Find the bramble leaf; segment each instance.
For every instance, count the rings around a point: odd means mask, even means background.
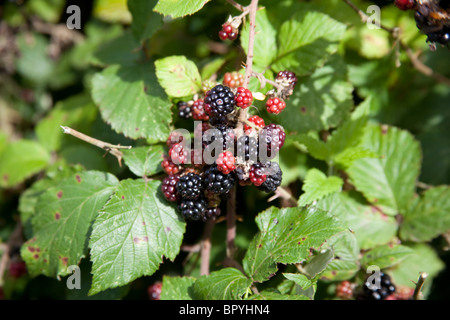
[[[241,299],[244,294],[250,286],[252,282],[251,279],[247,278],[242,272],[234,268],[224,268],[220,270],[212,272],[210,275],[200,277],[193,285],[193,292],[196,299],[209,300],[222,300]]]
[[[165,200],[160,188],[160,181],[145,181],[141,179],[135,180],[128,179],[121,181],[115,193],[99,213],[94,223],[89,245],[91,249],[91,255],[93,279],[93,284],[90,291],[91,295],[106,289],[124,285],[142,276],[151,275],[158,269],[164,256],[171,260],[175,258],[179,251],[185,228],[185,223],[179,216],[173,207]]]
[[[268,280],[277,270],[277,263],[291,264],[303,262],[310,254],[310,249],[317,249],[330,237],[344,230],[343,225],[335,218],[326,212],[313,208],[281,208],[272,207],[257,216],[256,222],[260,231],[253,239],[250,244],[244,259],[243,264],[244,269],[253,281],[262,282]]]
[[[415,191],[415,184],[420,172],[421,158],[421,154],[420,145],[409,132],[394,127],[375,125],[370,125],[365,131],[361,145],[374,152],[380,156],[377,158],[363,158],[354,161],[347,171],[356,189],[363,193],[368,201],[382,210],[385,214],[394,215],[405,210]]]
[[[201,90],[201,77],[198,69],[194,62],[188,60],[183,56],[169,56],[155,61],[156,75],[160,84],[165,90],[167,95],[171,97],[184,97],[192,95]]]
[[[123,150],[123,156],[124,162],[129,168],[131,172],[140,177],[153,175],[162,171],[161,163],[163,159],[164,149],[162,145],[153,145],[146,147],[139,147],[128,149]]]
[[[211,0],[185,0],[181,1],[173,0],[159,0],[157,4],[154,9],[154,11],[158,12],[166,16],[170,16],[173,18],[177,18],[182,17],[187,15],[191,15],[200,10],[206,3]]]
[[[409,209],[405,211],[400,228],[400,236],[403,240],[416,241],[429,241],[441,234],[450,230],[450,186],[438,186],[426,190],[420,198],[413,202]]]
[[[71,175],[49,188],[39,196],[31,219],[33,236],[22,245],[21,255],[27,264],[27,270],[33,275],[42,274],[53,277],[69,274],[68,266],[77,265],[87,252],[86,238],[88,238],[91,226],[98,212],[112,194],[118,182],[117,178],[111,174],[94,171],[86,171]]]
[[[155,71],[151,63],[147,62],[145,63],[134,63],[125,66],[119,65],[110,65],[101,72],[95,74],[92,81],[92,95],[95,103],[99,106],[102,117],[114,130],[131,138],[144,138],[153,143],[166,140],[170,132],[169,126],[172,120],[171,105],[166,96],[163,90],[159,85],[155,75]]]
[[[332,176],[328,177],[322,172],[316,168],[312,168],[307,172],[305,180],[302,188],[304,192],[300,197],[298,203],[299,206],[304,206],[320,199],[332,193],[337,192],[341,190],[343,184],[343,180],[336,176]]]
[[[0,154],[0,188],[12,187],[22,182],[26,179],[44,169],[48,164],[50,160],[50,154],[42,145],[35,141],[23,139],[8,143],[7,142]]]

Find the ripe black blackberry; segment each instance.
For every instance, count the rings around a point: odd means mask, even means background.
[[[278,164],[279,163],[273,162],[269,162],[265,164],[264,165],[264,173],[266,173],[266,178],[264,182],[259,186],[257,188],[267,193],[273,192],[281,185],[282,179],[282,173],[281,169]]]
[[[245,161],[247,161],[251,160],[255,162],[257,161],[258,157],[258,143],[257,139],[253,137],[249,137],[248,135],[245,135],[240,137],[237,141],[236,148],[236,157],[239,157]]]
[[[220,208],[216,207],[210,207],[212,208],[208,208],[205,213],[204,216],[203,220],[206,221],[206,220],[215,219],[219,216],[220,216],[221,212]]]
[[[176,184],[176,188],[177,192],[182,199],[195,200],[201,195],[202,191],[202,178],[200,175],[190,172],[185,175],[181,176]]]
[[[391,281],[390,276],[383,272],[380,272],[380,278],[379,287],[376,286],[376,282],[371,284],[367,279],[363,286],[363,292],[359,295],[358,299],[363,300],[384,300],[396,291],[396,287]]]
[[[204,188],[216,194],[226,194],[232,189],[235,184],[236,180],[235,173],[231,172],[227,174],[223,174],[217,167],[216,165],[211,165],[204,173]]]
[[[178,207],[181,213],[185,219],[190,220],[198,221],[199,220],[204,220],[205,215],[208,209],[206,199],[205,201],[204,197],[199,197],[198,199],[194,200],[186,199],[182,199],[179,204]]]
[[[187,102],[183,101],[179,101],[177,104],[178,112],[178,114],[181,118],[188,119],[192,117],[192,108],[189,106]]]
[[[209,146],[214,141],[218,140],[222,142],[223,149],[218,153],[234,148],[236,137],[233,130],[225,124],[217,124],[216,126],[206,131],[203,136],[203,143],[205,147]]]
[[[206,93],[204,100],[205,105],[205,109],[212,119],[212,122],[226,122],[226,116],[231,113],[235,110],[235,98],[234,94],[229,87],[219,84],[214,87]]]

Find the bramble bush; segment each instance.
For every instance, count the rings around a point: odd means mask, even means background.
[[[312,1],[152,0],[43,1],[10,0],[0,6],[0,298],[7,299],[295,300],[436,299],[448,298],[446,287],[450,222],[450,151],[449,138],[450,65],[448,45],[450,25],[448,1],[395,1],[331,0]],[[432,18],[423,12],[438,12]]]

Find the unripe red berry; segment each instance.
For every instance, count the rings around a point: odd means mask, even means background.
[[[162,289],[162,282],[158,281],[152,285],[148,287],[148,291],[149,299],[152,300],[160,300],[160,297]]]
[[[282,99],[275,97],[267,100],[266,104],[266,108],[268,112],[274,114],[279,114],[286,106],[286,104]]]
[[[262,128],[264,128],[265,124],[264,119],[256,115],[255,115],[248,118],[248,121],[252,123],[257,127]],[[244,124],[244,131],[246,131],[252,129],[250,125]]]
[[[226,151],[222,153],[221,153],[216,160],[216,162],[218,170],[225,174],[228,174],[236,169],[235,162],[236,162],[235,158],[231,152],[230,151]]]
[[[406,10],[410,10],[416,7],[416,1],[414,0],[395,0],[394,2],[395,6],[401,10],[406,11]]]
[[[244,109],[250,106],[252,106],[251,105],[253,101],[253,97],[252,92],[248,89],[243,87],[239,87],[235,96],[236,105]]]

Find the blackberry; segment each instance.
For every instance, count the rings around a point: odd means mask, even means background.
[[[270,158],[274,157],[280,149],[284,144],[285,139],[286,135],[282,126],[274,124],[269,124],[264,127],[259,133],[259,143],[266,147],[266,156]]]
[[[408,10],[415,8],[416,6],[417,5],[415,0],[395,0],[394,3],[395,6],[401,10],[405,11]]]
[[[279,163],[273,162],[268,162],[268,163],[264,165],[264,171],[266,174],[266,178],[264,182],[257,188],[267,193],[273,192],[281,185],[282,179],[282,173],[281,169],[278,164]]]
[[[236,71],[232,71],[234,72],[227,72],[224,74],[223,83],[225,85],[231,88],[237,88],[243,85],[244,81],[244,75]]]
[[[264,170],[264,166],[263,164],[258,162],[252,165],[249,171],[249,178],[251,182],[252,183],[256,186],[258,187],[264,183],[267,177]]]
[[[162,289],[162,282],[160,281],[156,281],[156,282],[149,286],[147,290],[148,290],[149,301],[150,300],[160,300],[160,297]]]
[[[203,220],[208,209],[206,200],[202,197],[197,198],[199,199],[194,200],[186,199],[182,199],[179,204],[178,207],[181,213],[185,219],[190,220],[198,221],[199,220]]]
[[[384,300],[396,291],[396,287],[391,281],[390,276],[385,273],[381,272],[380,275],[380,280],[379,287],[372,283],[367,280],[363,286],[363,291],[359,298],[359,299],[364,300]]]
[[[178,112],[178,114],[181,118],[188,119],[192,117],[192,110],[188,103],[183,101],[179,101],[177,104]]]
[[[255,126],[260,128],[264,128],[265,124],[264,120],[260,117],[256,115],[255,115],[248,118],[248,122],[252,123]],[[246,131],[253,128],[250,125],[246,124],[244,124],[244,131]]]
[[[251,160],[254,162],[256,162],[258,158],[258,143],[257,139],[253,137],[249,137],[248,135],[245,135],[240,137],[237,141],[236,148],[236,157],[239,157],[245,161],[247,161]]]
[[[218,169],[216,165],[211,165],[204,173],[204,185],[206,189],[216,194],[226,194],[232,189],[235,184],[236,180],[235,173],[231,172],[228,174],[224,174]]]
[[[182,199],[194,200],[198,198],[202,192],[202,178],[200,175],[190,172],[189,173],[180,177],[176,185],[176,189],[178,194],[180,195]]]
[[[253,101],[253,97],[252,92],[248,89],[243,87],[239,87],[236,92],[235,101],[237,106],[244,109],[250,107]]]
[[[163,179],[161,186],[161,189],[165,197],[168,201],[174,202],[179,200],[179,195],[177,192],[176,187],[177,183],[179,180],[179,175],[169,175]]]
[[[229,87],[219,84],[214,87],[206,93],[205,99],[204,97],[205,108],[211,117],[222,122],[226,122],[226,116],[231,113],[235,110],[235,98],[234,94]],[[208,107],[205,106],[208,105]]]
[[[219,124],[207,131],[203,136],[203,142],[205,147],[210,145],[214,141],[218,140],[222,142],[223,151],[222,149],[221,152],[234,148],[235,138],[234,130],[230,128],[224,124]]]
[[[205,121],[209,120],[209,117],[206,112],[204,108],[204,101],[201,99],[199,99],[195,101],[194,102],[191,109],[192,109],[192,116],[194,120],[200,120]]]
[[[275,81],[280,84],[287,87],[291,86],[292,88],[295,87],[296,84],[298,80],[295,73],[291,71],[286,70],[284,71],[279,71],[277,75]]]
[[[224,151],[226,152],[221,153],[216,160],[217,167],[222,173],[227,174],[228,174],[236,169],[236,168],[235,164],[236,160],[233,154],[229,151]]]
[[[216,207],[212,208],[208,208],[205,213],[204,217],[204,221],[212,219],[214,220],[215,219],[219,216],[220,216],[221,212],[220,208]]]

